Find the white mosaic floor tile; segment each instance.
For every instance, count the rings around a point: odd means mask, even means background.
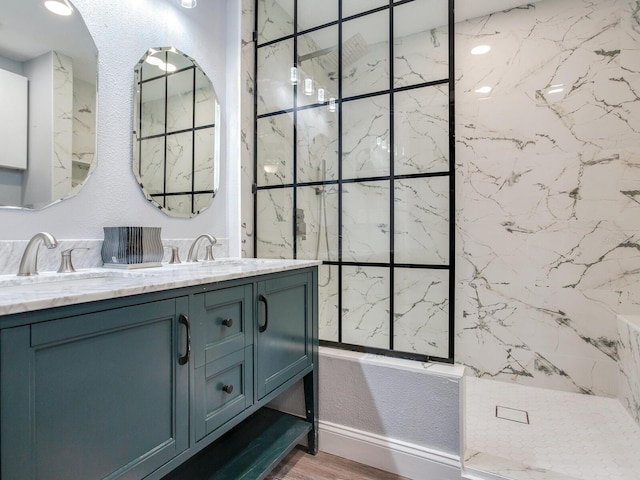
[[[466,468],[494,473],[486,478],[529,479],[561,479],[566,477],[587,480],[638,480],[640,470],[640,429],[617,399],[605,398],[530,387],[466,376]],[[496,417],[496,406],[529,412],[529,424],[509,421]]]

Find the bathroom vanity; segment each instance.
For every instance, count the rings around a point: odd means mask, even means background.
[[[94,269],[67,276],[50,278],[43,276],[26,285],[0,284],[0,381],[1,480],[60,479],[262,478],[305,436],[311,453],[317,453],[317,262],[249,259],[164,267],[131,272]],[[300,380],[304,382],[306,419],[264,408],[266,404]]]

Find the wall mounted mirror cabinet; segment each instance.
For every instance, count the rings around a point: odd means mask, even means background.
[[[211,81],[193,59],[172,47],[150,49],[135,67],[135,86],[133,148],[133,169],[146,198],[168,215],[178,217],[192,217],[209,207],[218,188],[220,137],[220,107]]]
[[[2,3],[2,13],[0,33],[0,177],[0,207],[41,208],[77,193],[96,164],[97,48],[79,12],[69,3],[68,15],[55,14],[45,8],[41,0],[7,0]]]

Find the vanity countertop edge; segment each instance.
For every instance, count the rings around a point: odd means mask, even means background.
[[[180,288],[197,286],[316,266],[323,262],[314,260],[252,259],[220,259],[211,263],[172,265],[126,271],[101,268],[82,269],[70,275],[45,272],[24,284],[10,284],[11,276],[0,276],[0,316],[4,316],[65,306],[154,292],[161,292]],[[8,284],[2,285],[3,280]]]

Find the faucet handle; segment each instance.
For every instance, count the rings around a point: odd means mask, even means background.
[[[89,248],[83,247],[74,247],[61,252],[61,262],[57,273],[70,273],[76,271],[72,263],[71,251],[76,250],[89,250]]]
[[[206,252],[204,261],[214,261],[215,259],[212,252],[214,244],[211,245],[206,245],[205,248],[205,252]]]
[[[169,263],[170,264],[178,264],[182,263],[179,254],[179,247],[171,245],[169,245],[164,248],[171,248],[171,257]]]

